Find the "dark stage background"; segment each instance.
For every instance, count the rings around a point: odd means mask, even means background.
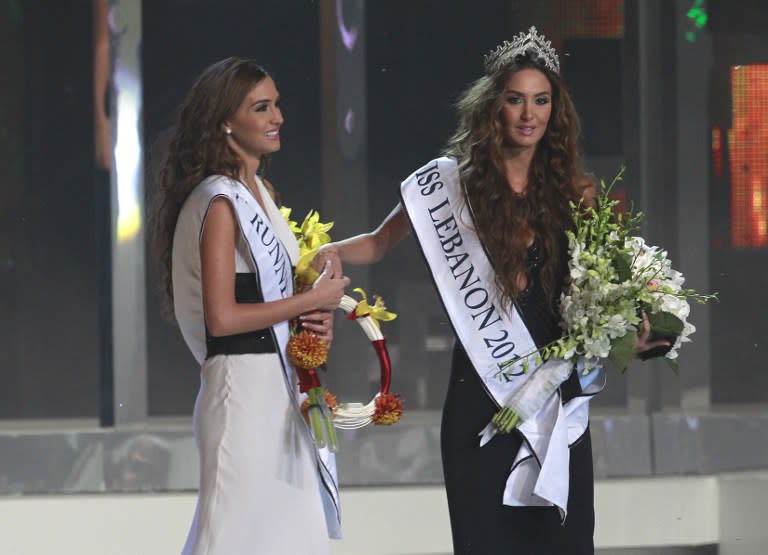
[[[91,1],[69,0],[63,2],[17,1],[0,5],[0,54],[5,65],[0,80],[0,345],[4,356],[0,371],[0,419],[98,417],[101,376],[109,372],[110,320],[108,174],[94,167]],[[363,14],[364,74],[358,77],[365,90],[365,147],[360,155],[367,198],[358,233],[376,226],[395,205],[399,181],[439,152],[455,125],[452,103],[465,85],[480,74],[483,54],[514,33],[536,22],[562,52],[563,71],[583,120],[584,152],[592,170],[609,179],[622,162],[630,164],[626,186],[619,191],[626,202],[642,203],[634,157],[637,150],[638,77],[628,69],[633,47],[624,29],[623,1],[571,3],[561,2],[422,0],[407,2],[366,1]],[[155,0],[143,3],[143,135],[147,151],[147,191],[151,201],[151,172],[163,133],[194,77],[209,63],[230,55],[254,57],[271,71],[282,94],[285,117],[283,150],[274,158],[270,176],[296,217],[336,201],[324,193],[322,153],[324,105],[319,2],[267,0],[258,1]],[[711,329],[693,337],[710,348],[710,401],[716,405],[764,403],[768,379],[761,362],[768,325],[764,313],[768,307],[766,242],[758,232],[744,244],[735,238],[735,226],[742,213],[730,162],[739,145],[725,140],[703,163],[710,166],[708,211],[710,215],[709,275],[701,276],[723,299],[711,308]],[[370,271],[366,290],[383,295],[400,319],[386,326],[396,368],[394,387],[413,409],[439,410],[445,392],[451,335],[413,242],[407,240],[393,255]],[[710,33],[714,44],[711,63],[710,120],[705,125],[726,135],[734,122],[732,68],[743,63],[764,67],[768,59],[766,10],[760,2],[709,2],[709,24],[698,33]],[[190,415],[198,385],[197,369],[173,322],[163,316],[155,271],[146,272],[149,415]],[[687,199],[677,192],[675,141],[684,130],[673,126],[682,108],[674,103],[676,62],[665,55],[677,38],[670,7],[660,3],[658,64],[665,73],[656,95],[649,98],[668,125],[660,135],[658,167],[664,177],[650,213],[655,240],[668,244],[673,256],[686,250],[673,228]],[[331,382],[343,395],[361,397],[376,386],[367,358],[359,371],[354,362],[334,368]],[[595,407],[627,408],[626,378],[612,374],[608,388],[595,402]],[[766,179],[764,159],[752,161],[748,172],[764,188]],[[750,213],[758,230],[768,211],[768,201]],[[763,125],[752,128],[751,140],[768,145]],[[749,121],[765,117],[765,111],[752,110]]]

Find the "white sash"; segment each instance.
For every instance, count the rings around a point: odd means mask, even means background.
[[[264,302],[276,301],[293,295],[293,274],[291,257],[279,236],[288,229],[286,224],[264,186],[258,182],[262,199],[273,221],[270,220],[249,189],[238,181],[218,176],[211,176],[202,182],[194,194],[203,194],[207,198],[206,209],[217,197],[226,197],[234,207],[241,233],[248,246],[251,257],[256,268]],[[340,538],[340,503],[336,475],[335,455],[326,449],[314,449],[317,456],[317,466],[321,480],[320,487],[330,538]],[[274,324],[271,328],[283,368],[285,381],[289,396],[296,410],[300,414],[294,383],[295,371],[285,354],[290,335],[289,323],[285,321]],[[299,417],[304,424],[302,428],[312,447],[316,445],[304,418]],[[298,249],[294,247],[294,258],[298,253]],[[274,229],[280,226],[286,227],[280,230]]]
[[[488,393],[500,405],[529,378],[530,374],[523,371],[521,361],[515,359],[536,349],[535,343],[515,307],[510,315],[500,309],[493,268],[479,239],[472,227],[471,218],[463,200],[455,161],[449,158],[441,158],[431,162],[411,175],[401,184],[401,193],[404,206],[441,298],[456,333]]]
[[[454,159],[443,157],[430,162],[407,178],[401,185],[402,204],[428,266],[440,297],[457,336],[488,393],[498,406],[504,406],[529,381],[538,368],[524,372],[520,357],[535,350],[536,346],[516,307],[508,314],[500,308],[493,266],[475,230],[471,215],[462,194],[457,164]],[[501,500],[505,505],[558,506],[564,520],[567,507],[569,471],[569,446],[585,432],[588,422],[588,400],[596,391],[591,390],[562,406],[558,390],[551,394],[539,410],[527,418],[519,428],[525,440],[514,461],[510,461],[510,475]],[[488,429],[479,432],[483,435],[482,445],[492,437]]]

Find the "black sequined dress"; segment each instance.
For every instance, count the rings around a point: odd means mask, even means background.
[[[450,381],[443,413],[441,440],[444,472],[455,554],[499,555],[504,554],[527,555],[590,555],[594,553],[593,541],[594,521],[592,456],[589,429],[571,446],[568,515],[565,525],[561,524],[558,510],[553,507],[510,507],[502,504],[502,496],[512,463],[522,441],[521,434],[498,435],[489,443],[480,448],[478,433],[485,427],[498,409],[486,392],[461,345],[457,342],[454,348]],[[549,308],[537,274],[544,255],[537,239],[528,251],[529,286],[518,299],[518,307],[536,344],[541,346],[561,336],[557,317]],[[561,387],[564,402],[579,394],[580,388],[575,372]],[[567,270],[565,249],[561,249],[560,274],[565,277]]]

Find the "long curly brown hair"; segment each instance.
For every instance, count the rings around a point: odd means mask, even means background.
[[[509,310],[516,301],[524,284],[531,283],[526,267],[527,241],[532,233],[538,238],[545,252],[545,260],[541,268],[540,279],[550,308],[554,309],[561,273],[558,268],[564,244],[562,232],[573,225],[569,201],[578,202],[590,184],[582,165],[578,144],[580,129],[579,120],[570,96],[559,75],[540,65],[528,55],[519,55],[514,60],[491,75],[483,75],[464,91],[457,102],[459,122],[443,153],[456,159],[475,222],[476,229],[494,265],[497,285],[504,308]],[[505,175],[503,148],[505,142],[501,111],[503,106],[505,89],[511,75],[518,71],[531,68],[542,71],[552,86],[552,110],[545,134],[537,145],[528,173],[528,185],[524,196],[517,195],[512,190]]]
[[[162,283],[169,311],[173,311],[172,264],[172,248],[174,231],[181,208],[192,190],[209,175],[223,175],[236,179],[240,179],[241,161],[227,144],[223,125],[236,111],[246,96],[259,82],[268,77],[268,73],[260,66],[251,60],[232,57],[215,63],[204,70],[194,83],[178,111],[177,121],[169,131],[168,143],[156,177],[157,206],[153,218],[153,245],[162,276]],[[260,173],[264,172],[269,158],[263,155],[259,168]]]

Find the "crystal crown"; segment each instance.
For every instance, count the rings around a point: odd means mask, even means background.
[[[539,34],[535,26],[531,26],[527,33],[522,32],[514,37],[512,41],[505,41],[484,57],[484,64],[486,73],[491,74],[515,60],[516,55],[530,53],[534,60],[559,75],[560,69],[559,58],[550,41],[546,40],[544,36]]]

